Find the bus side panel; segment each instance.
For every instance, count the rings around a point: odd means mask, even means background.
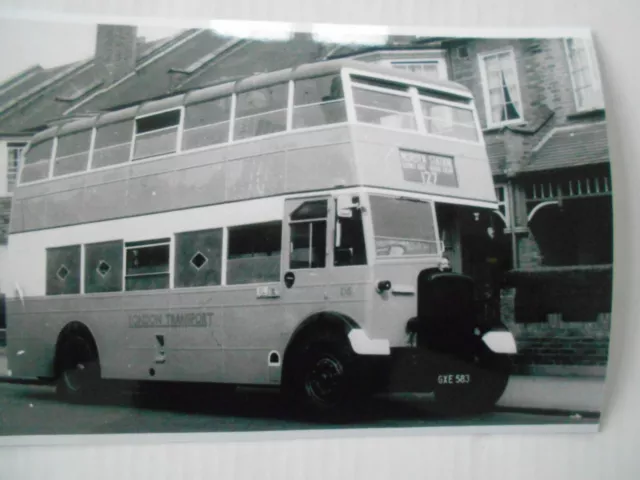
[[[14,377],[22,378],[53,377],[54,373],[54,360],[55,346],[58,334],[68,316],[63,305],[52,305],[47,299],[32,297],[24,297],[24,307],[20,300],[12,299],[7,302],[7,349],[8,367]]]
[[[182,289],[172,291],[170,295],[171,301],[171,311],[177,326],[167,329],[166,350],[167,359],[166,363],[158,369],[167,380],[176,381],[209,382],[225,382],[227,379],[225,367],[226,362],[224,345],[225,341],[223,325],[224,317],[224,310],[221,305],[224,294],[221,286],[207,289]]]
[[[257,285],[252,285],[228,292],[225,297],[224,318],[225,337],[227,341],[227,376],[235,382],[251,384],[278,384],[280,379],[280,366],[269,367],[269,354],[274,350],[282,360],[288,335],[300,321],[316,311],[321,311],[325,306],[322,287],[298,288],[294,301],[289,301],[285,298],[257,298]],[[262,284],[276,289],[282,294],[283,287],[280,283]]]

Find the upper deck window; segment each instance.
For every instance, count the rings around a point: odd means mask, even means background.
[[[130,149],[133,131],[133,120],[123,121],[104,125],[97,128],[91,165],[91,169],[98,168],[124,163],[129,161]]]
[[[455,138],[463,140],[478,142],[478,133],[475,118],[472,110],[436,103],[425,99],[421,99],[421,108],[425,126],[427,133]]]
[[[187,106],[185,110],[185,121],[182,144],[182,149],[186,150],[203,147],[216,144],[224,143],[229,140],[229,135],[231,108],[231,97],[227,96]]]
[[[48,178],[49,172],[49,168],[52,154],[53,140],[49,139],[39,143],[31,145],[24,158],[24,165],[22,166],[20,182],[23,183],[28,183]]]
[[[178,130],[181,117],[181,110],[177,109],[141,117],[136,119],[136,132],[133,159],[137,160],[159,155],[172,153],[176,151]]]
[[[233,139],[238,140],[285,131],[287,122],[288,82],[268,87],[245,92],[237,95]]]
[[[341,80],[339,75],[328,75],[326,76],[296,81],[294,87],[293,129],[311,127],[342,122],[346,121],[346,111]]]
[[[56,157],[54,163],[53,176],[59,176],[78,172],[86,170],[89,157],[92,130],[85,130],[80,132],[70,134],[58,138],[58,142],[56,150]]]
[[[369,123],[397,129],[412,130],[417,130],[416,118],[408,87],[387,82],[359,77],[353,77],[353,98],[357,120],[364,123]]]

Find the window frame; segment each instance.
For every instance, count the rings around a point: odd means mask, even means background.
[[[5,195],[12,196],[15,189],[19,184],[20,170],[24,160],[24,153],[28,145],[28,141],[7,141],[6,145],[7,153],[6,182],[5,191]],[[17,154],[15,169],[13,173],[13,182],[11,181],[12,171],[12,157],[11,152],[13,151],[19,152]]]
[[[417,259],[432,258],[442,256],[445,252],[444,244],[441,238],[436,209],[436,205],[437,201],[429,196],[400,195],[387,192],[377,189],[370,189],[366,191],[367,205],[370,212],[369,219],[371,231],[370,236],[371,250],[373,254],[373,263],[378,263],[404,261],[414,261]],[[424,203],[428,203],[430,207],[435,239],[432,241],[436,246],[437,253],[421,254],[408,254],[399,256],[385,255],[380,255],[377,253],[376,238],[376,229],[371,200],[372,196],[389,198],[396,200],[404,198],[410,201],[415,201]],[[365,231],[365,241],[367,239]]]
[[[122,290],[124,293],[129,292],[141,292],[163,290],[169,290],[173,289],[173,280],[174,276],[172,256],[174,256],[174,233],[167,237],[159,237],[154,239],[123,241],[123,271]],[[156,247],[159,246],[169,246],[167,262],[167,271],[159,273],[147,274],[129,275],[127,263],[128,255],[128,251],[138,248],[143,248]],[[143,289],[127,289],[127,278],[133,277],[168,275],[167,288]]]
[[[90,167],[90,163],[93,155],[93,144],[95,136],[95,126],[92,127],[67,133],[60,136],[56,134],[56,147],[52,159],[51,178],[62,178],[88,171]],[[78,152],[74,154],[62,156],[59,156],[59,144],[61,139],[64,139],[75,135],[87,133],[88,131],[89,135],[88,150]],[[59,161],[86,153],[87,156],[84,168],[73,172],[55,175],[55,171],[58,160]]]
[[[133,130],[131,140],[129,159],[129,163],[136,163],[142,161],[149,160],[164,156],[175,155],[182,152],[182,136],[184,127],[185,107],[184,104],[177,107],[173,107],[144,114],[133,117]],[[174,143],[174,150],[169,152],[164,152],[151,155],[147,155],[140,157],[135,157],[135,148],[139,137],[167,130],[176,128],[176,140]],[[177,125],[161,128],[138,134],[138,120],[154,116],[162,115],[163,113],[179,111],[179,119]]]
[[[487,129],[494,129],[509,125],[516,125],[525,123],[525,110],[522,98],[522,89],[518,69],[518,65],[514,48],[508,47],[502,49],[479,53],[478,58],[485,111],[485,124]],[[517,100],[519,107],[519,118],[496,122],[492,121],[492,111],[486,65],[487,58],[493,57],[507,53],[509,56],[514,70],[517,89]]]
[[[235,113],[235,92],[226,94],[206,99],[199,102],[195,102],[183,105],[184,112],[182,118],[182,131],[179,140],[179,144],[180,152],[188,152],[197,151],[202,149],[213,148],[222,145],[227,145],[232,143],[233,124]],[[186,121],[189,107],[194,107],[199,105],[211,103],[228,98],[229,100],[229,116],[227,120],[201,125],[195,127],[185,128]],[[224,124],[225,122],[227,125],[226,139],[222,142],[208,144],[202,147],[188,148],[184,148],[184,133],[196,130],[200,130],[205,128]]]
[[[250,223],[233,224],[227,225],[223,228],[222,245],[221,256],[222,254],[221,282],[220,286],[242,287],[279,282],[283,269],[283,258],[284,254],[282,241],[285,225],[281,218],[276,220],[263,220]],[[279,254],[278,268],[279,270],[278,279],[274,280],[267,280],[238,283],[229,283],[228,273],[229,269],[231,235],[235,229],[239,229],[263,226],[278,226],[280,230],[278,256]]]
[[[458,143],[485,147],[485,141],[476,102],[471,93],[467,96],[453,89],[432,83],[427,79],[421,82],[409,82],[391,74],[374,74],[354,68],[344,67],[341,72],[347,111],[347,123],[358,125],[365,125],[370,127],[408,134],[415,134]],[[358,122],[356,114],[353,93],[353,85],[352,76],[360,76],[375,80],[379,80],[402,84],[406,84],[414,105],[414,113],[418,126],[416,130],[400,129],[368,123]],[[449,105],[468,110],[472,112],[477,131],[477,141],[470,141],[449,136],[443,136],[426,132],[420,103],[420,98],[438,104]],[[447,100],[426,95],[419,92],[420,89],[437,92],[444,95],[448,95],[460,98],[460,101]]]
[[[449,75],[447,63],[444,58],[435,58],[420,57],[413,59],[409,58],[405,59],[388,59],[381,62],[383,64],[397,69],[396,65],[401,64],[436,64],[437,68],[438,76],[437,80],[442,80],[449,81]],[[418,75],[422,75],[421,73],[415,72],[411,72]]]
[[[563,44],[570,76],[575,109],[580,113],[604,109],[604,94],[601,79],[601,74],[597,60],[597,56],[592,39],[577,37],[563,39]],[[577,89],[575,76],[574,72],[576,69],[571,57],[571,50],[568,44],[570,40],[574,42],[578,41],[582,43],[585,53],[591,87],[592,94],[597,97],[597,101],[592,105],[585,106],[580,104]]]
[[[52,141],[52,145],[48,173],[45,177],[26,182],[21,182],[23,162],[18,173],[14,188],[23,185],[35,185],[56,179],[68,178],[92,172],[121,168],[125,165],[148,162],[182,154],[186,152],[193,153],[266,139],[289,133],[309,132],[317,130],[334,128],[352,124],[367,125],[371,127],[412,134],[427,135],[446,140],[483,147],[484,143],[477,106],[472,96],[468,96],[452,88],[433,83],[429,79],[408,82],[404,79],[394,75],[373,73],[350,67],[342,67],[331,73],[324,73],[308,77],[313,78],[334,75],[341,79],[343,97],[340,101],[345,103],[346,117],[344,121],[316,126],[293,128],[293,103],[296,80],[292,79],[278,82],[251,90],[258,90],[281,84],[287,85],[288,90],[285,108],[254,115],[260,115],[286,110],[286,125],[284,130],[267,134],[239,139],[234,138],[236,124],[237,98],[240,93],[234,92],[229,94],[231,99],[228,133],[228,139],[224,142],[188,149],[183,149],[183,143],[186,103],[139,115],[134,115],[126,119],[102,125],[93,124],[90,142],[89,156],[86,169],[53,177],[54,162],[56,157],[58,136],[54,135],[40,142]],[[374,80],[395,82],[406,87],[414,104],[413,114],[417,124],[417,130],[399,129],[375,124],[358,122],[355,113],[351,79],[352,75],[360,76]],[[455,96],[462,100],[453,104],[458,107],[471,111],[478,126],[479,142],[472,142],[454,137],[428,134],[424,126],[417,93],[420,88]],[[168,111],[180,111],[180,119],[177,125],[177,132],[173,150],[168,153],[160,153],[133,159],[137,137],[137,120],[147,117],[161,114]],[[132,121],[130,142],[101,147],[100,150],[119,147],[128,143],[129,152],[127,157],[121,162],[102,166],[94,167],[97,140],[99,136],[99,129],[118,123],[123,123]],[[444,103],[441,98],[424,97],[436,103]],[[429,62],[436,61],[443,63],[443,59],[429,59]],[[390,93],[382,88],[382,93]],[[25,148],[30,148],[30,141]]]

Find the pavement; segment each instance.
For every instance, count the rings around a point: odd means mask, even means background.
[[[498,408],[504,411],[525,412],[554,412],[562,414],[575,414],[597,416],[603,409],[605,381],[603,377],[571,377],[549,376],[516,375],[511,377],[506,391],[498,403]],[[7,369],[7,358],[3,348],[0,348],[0,382],[11,381]]]

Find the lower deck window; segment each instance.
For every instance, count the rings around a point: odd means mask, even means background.
[[[69,246],[47,249],[46,254],[46,260],[47,264],[46,273],[46,295],[80,294],[80,283],[81,274],[80,270],[81,260],[81,249],[80,245]]]
[[[176,235],[175,274],[175,279],[174,283],[176,288],[189,287],[212,286],[221,284],[222,245],[222,229],[213,229],[180,233]]]
[[[126,247],[126,263],[125,288],[127,291],[136,290],[144,290],[165,289],[169,288],[170,280],[169,264],[170,254],[170,238],[151,241],[129,243]]]
[[[122,265],[123,245],[122,241],[111,241],[85,245],[85,293],[118,292],[122,290]]]
[[[282,222],[269,222],[265,223],[234,227],[229,229],[227,272],[227,284],[244,284],[279,281],[280,276],[281,236]]]

